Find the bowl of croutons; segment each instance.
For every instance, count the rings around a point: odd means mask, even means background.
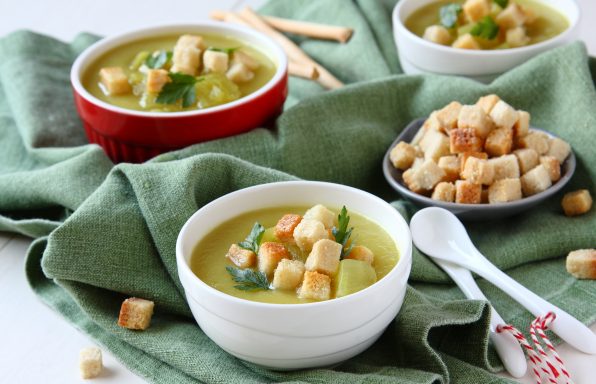
[[[450,1],[429,0],[400,0],[395,7],[392,16],[395,43],[399,52],[400,65],[406,74],[432,73],[438,74],[464,76],[483,82],[490,82],[501,74],[545,51],[575,41],[579,32],[580,11],[576,0],[457,0]]]
[[[494,94],[481,97],[474,105],[463,105],[455,100],[443,108],[432,112],[428,117],[415,120],[404,129],[388,149],[383,162],[383,172],[390,185],[403,196],[420,206],[438,206],[449,210],[463,219],[481,220],[501,218],[519,213],[537,205],[561,190],[573,175],[576,163],[571,147],[567,142],[551,133],[531,126],[529,112],[516,109]]]
[[[368,348],[395,318],[403,302],[410,270],[412,248],[410,231],[404,218],[387,202],[367,192],[339,184],[310,181],[292,181],[258,185],[229,193],[204,206],[191,216],[181,230],[176,245],[178,273],[190,308],[200,328],[221,348],[240,359],[269,368],[283,370],[330,366],[352,357]]]

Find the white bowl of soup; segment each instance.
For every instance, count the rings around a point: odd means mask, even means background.
[[[419,74],[426,73],[464,76],[483,82],[490,82],[501,74],[525,62],[538,54],[573,41],[577,38],[579,32],[580,12],[577,3],[572,0],[400,0],[394,9],[392,16],[394,37],[403,71],[408,74]]]
[[[272,369],[288,370],[332,365],[352,357],[368,348],[395,318],[403,302],[411,264],[411,238],[407,222],[389,203],[367,192],[343,185],[310,181],[293,181],[259,185],[230,193],[207,204],[190,217],[181,230],[177,240],[176,249],[178,272],[188,303],[199,326],[221,348],[240,359]],[[265,229],[255,263],[244,268],[230,258],[231,251],[241,244],[250,250],[257,222]],[[290,253],[271,264],[264,248],[280,240]],[[331,267],[322,258],[323,251],[335,252],[339,248],[348,253],[338,256]],[[365,247],[374,253],[374,260],[361,257],[355,247]],[[297,282],[287,278],[302,261],[302,275]],[[349,228],[354,228],[341,245],[334,236],[348,233]],[[247,280],[238,279],[232,271],[253,275]],[[304,248],[303,260],[295,253],[296,248]],[[292,224],[286,219],[290,216],[301,218]],[[312,225],[326,228],[318,233]],[[262,284],[254,276],[261,273]]]

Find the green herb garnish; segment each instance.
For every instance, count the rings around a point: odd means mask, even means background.
[[[208,47],[207,50],[209,50],[217,52],[222,52],[228,54],[228,55],[239,49],[241,47],[226,48]]]
[[[250,233],[244,241],[237,243],[241,248],[253,251],[253,252],[258,253],[259,248],[265,229],[260,223],[256,222],[255,223],[252,228]]]
[[[506,8],[508,4],[508,0],[494,0],[494,2],[502,8]]]
[[[159,69],[164,67],[168,61],[170,61],[173,55],[172,51],[167,51],[161,50],[157,55],[153,54],[150,55],[146,58],[145,63],[146,66],[152,69]]]
[[[461,4],[452,3],[441,7],[440,10],[440,21],[443,26],[447,28],[452,28],[456,25],[458,18],[459,14],[463,11]]]
[[[156,99],[156,102],[162,104],[175,104],[178,100],[182,99],[182,106],[185,108],[194,104],[196,100],[195,84],[203,79],[180,73],[169,73],[168,75],[172,81],[166,84],[165,84]]]
[[[350,237],[353,230],[353,226],[348,229],[350,218],[347,213],[347,209],[344,205],[338,217],[338,227],[333,226],[332,231],[336,242],[342,245],[342,251],[340,257],[342,259],[349,254],[354,244],[351,244],[346,250],[345,246]]]
[[[499,30],[499,26],[495,22],[490,16],[486,16],[478,22],[470,31],[471,35],[479,37],[490,40],[494,39],[498,34]]]
[[[259,271],[255,271],[251,269],[243,269],[235,268],[230,266],[226,266],[226,269],[232,277],[234,281],[241,284],[234,286],[234,288],[245,291],[262,290],[270,290],[269,283],[267,277],[264,273]]]

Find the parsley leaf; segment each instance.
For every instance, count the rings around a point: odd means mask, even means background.
[[[265,229],[260,223],[256,222],[253,226],[250,233],[245,240],[237,244],[240,246],[240,247],[258,253],[259,248]]]
[[[234,281],[241,284],[234,286],[234,288],[245,291],[262,290],[270,290],[269,283],[267,277],[264,273],[259,271],[255,271],[251,269],[243,269],[235,268],[230,266],[226,266],[226,269],[232,277]]]
[[[333,226],[332,231],[336,242],[342,245],[342,250],[341,254],[340,259],[342,259],[349,254],[353,246],[353,243],[346,249],[345,247],[347,242],[350,237],[353,230],[353,226],[348,229],[350,218],[347,213],[347,209],[344,205],[338,217],[338,227]]]
[[[195,103],[196,99],[195,84],[202,79],[198,79],[193,76],[187,75],[180,73],[169,73],[168,75],[172,81],[165,84],[156,99],[156,102],[162,104],[175,104],[178,100],[182,99],[182,106],[185,108],[190,106]]]
[[[145,61],[145,65],[152,69],[158,69],[163,68],[166,63],[171,60],[173,53],[170,51],[166,51],[162,50],[156,55],[152,54],[147,57]]]
[[[456,3],[452,3],[441,7],[439,12],[440,16],[440,21],[443,26],[447,28],[452,28],[456,25],[459,15],[463,10],[461,5]]]
[[[210,46],[206,49],[209,50],[218,52],[222,52],[228,54],[228,55],[239,49],[241,47],[225,48],[219,48]]]
[[[490,40],[495,38],[498,34],[499,30],[499,26],[495,22],[490,16],[486,16],[478,22],[470,31],[471,35],[479,37]]]
[[[504,9],[505,8],[506,8],[508,4],[508,0],[494,0],[494,2],[500,6],[500,7]]]

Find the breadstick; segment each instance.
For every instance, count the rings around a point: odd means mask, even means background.
[[[215,10],[210,13],[210,18],[214,20],[229,22],[242,25],[249,27],[253,27],[250,24],[240,17],[234,13],[225,11],[217,10]]]
[[[319,76],[317,69],[313,66],[309,64],[305,63],[300,63],[290,60],[288,63],[288,71],[289,75],[306,78],[307,79],[316,80]]]

